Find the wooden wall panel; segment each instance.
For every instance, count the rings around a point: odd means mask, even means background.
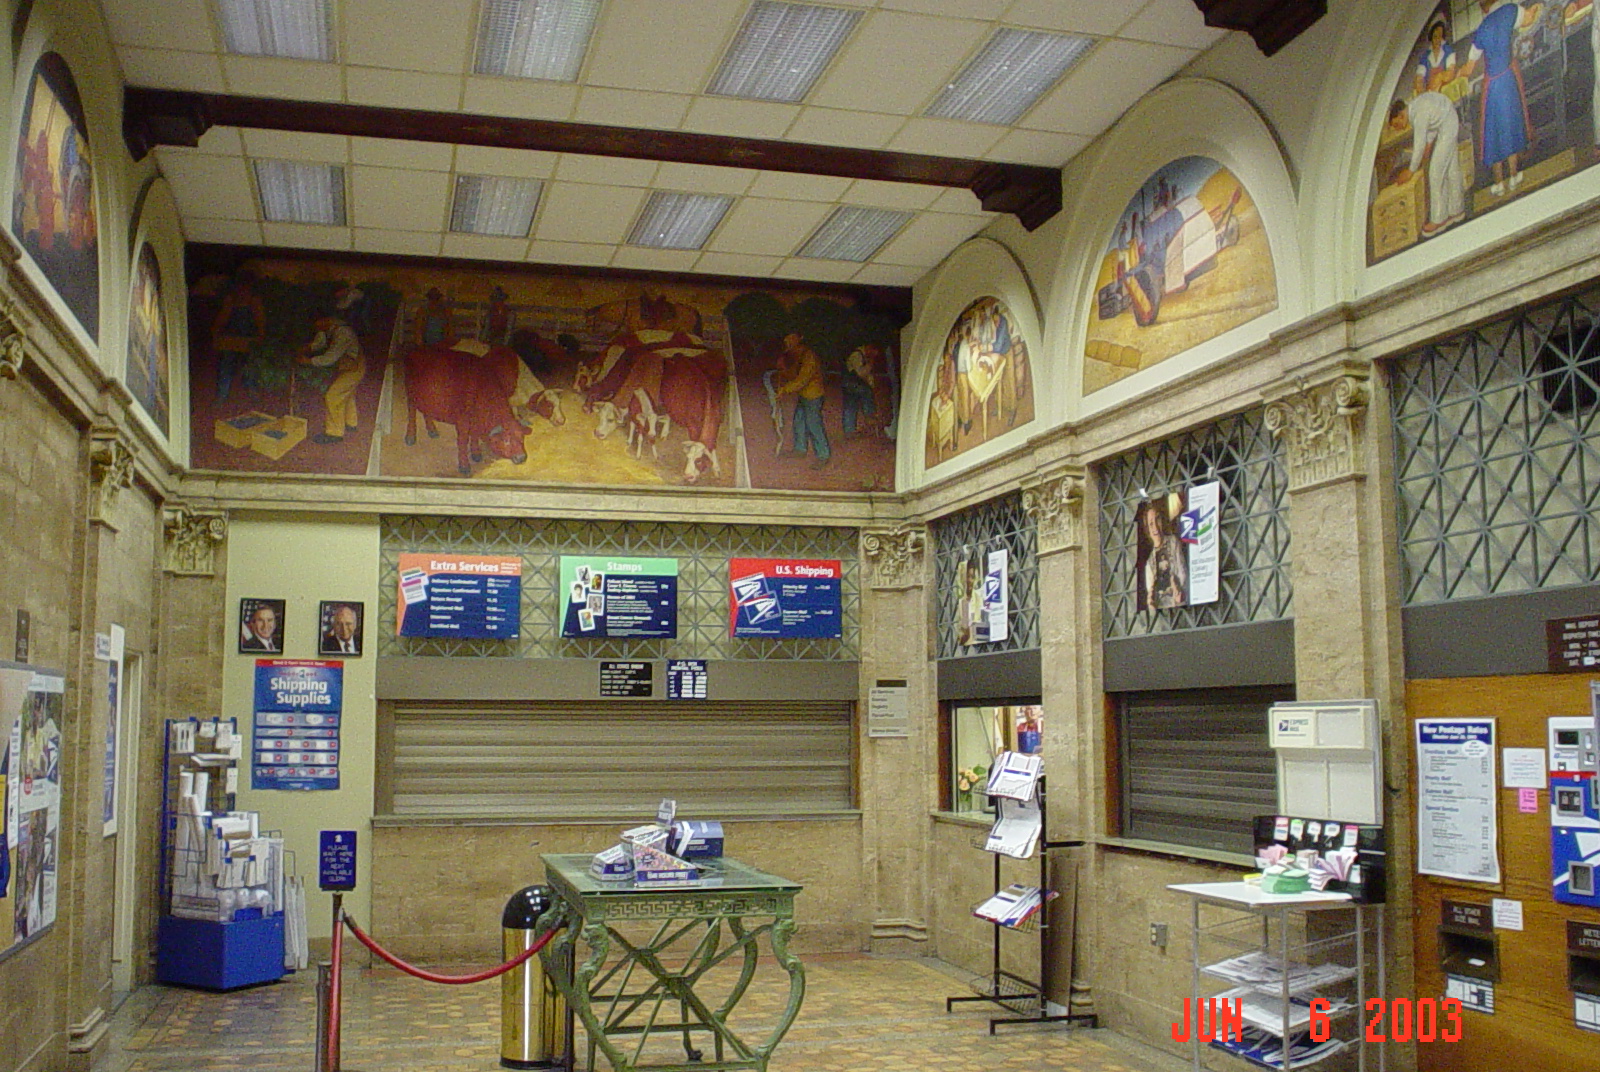
[[[1437,927],[1443,899],[1489,904],[1495,896],[1523,901],[1525,930],[1499,932],[1501,971],[1494,1015],[1464,1012],[1461,1041],[1420,1045],[1418,1067],[1423,1072],[1493,1069],[1553,1070],[1600,1067],[1600,1035],[1577,1029],[1567,979],[1565,920],[1600,922],[1600,911],[1553,901],[1550,891],[1549,793],[1541,790],[1536,814],[1519,813],[1516,789],[1499,789],[1499,831],[1502,884],[1488,885],[1417,875],[1414,886],[1416,979],[1419,996],[1442,996],[1445,981],[1439,967]],[[1407,684],[1408,718],[1496,717],[1498,747],[1546,747],[1547,717],[1588,715],[1590,674],[1544,675],[1414,681]],[[1414,775],[1408,791],[1415,800]],[[1496,776],[1503,778],[1503,761]]]

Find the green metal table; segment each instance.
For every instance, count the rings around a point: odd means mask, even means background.
[[[590,874],[588,854],[545,854],[547,880],[560,905],[541,920],[541,930],[565,926],[541,953],[549,978],[588,1033],[589,1069],[594,1069],[597,1047],[617,1072],[718,1072],[725,1070],[766,1070],[771,1054],[797,1017],[804,995],[804,968],[787,946],[794,929],[793,903],[802,886],[727,858],[699,861],[702,879],[695,885],[639,888],[631,881],[603,881]],[[727,1022],[754,978],[763,937],[788,979],[788,1003],[763,1039],[745,1040]],[[643,1063],[647,1038],[663,1034],[681,1034],[685,1060],[671,1063]],[[724,965],[737,972],[727,993],[718,999],[696,992],[710,971]],[[696,1033],[710,1034],[712,1054],[708,1055],[694,1045]]]

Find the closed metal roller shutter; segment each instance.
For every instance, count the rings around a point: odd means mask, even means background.
[[[685,814],[712,817],[812,813],[853,807],[852,703],[639,702],[626,704],[530,703],[511,705],[396,705],[393,716],[392,755],[387,781],[393,815],[511,817],[533,819],[648,818],[661,797],[674,797]]]
[[[1121,778],[1123,837],[1247,854],[1252,851],[1252,817],[1277,809],[1276,761],[1268,742],[1267,710],[1272,703],[1294,699],[1292,688],[1126,693],[1119,697],[1122,756]]]

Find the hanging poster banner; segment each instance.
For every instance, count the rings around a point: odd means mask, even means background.
[[[256,662],[252,775],[253,790],[334,790],[339,788],[339,760],[343,662],[335,661],[287,660],[261,659]]]
[[[840,560],[808,560],[737,558],[730,560],[730,635],[736,637],[805,638],[837,638],[842,636],[842,570]]]
[[[1218,530],[1221,483],[1213,481],[1191,487],[1187,490],[1185,507],[1178,517],[1178,539],[1187,552],[1188,580],[1188,605],[1200,605],[1214,603],[1218,600],[1220,560]]]
[[[1500,875],[1497,847],[1497,805],[1495,723],[1493,718],[1427,719],[1416,721],[1418,808],[1417,870],[1421,873],[1469,881],[1499,883]]]
[[[6,843],[10,867],[10,911],[0,915],[0,952],[39,936],[56,921],[61,809],[61,730],[64,714],[65,677],[16,663],[0,663],[0,726],[6,746]]]
[[[676,638],[677,629],[678,560],[671,558],[628,558],[560,556],[560,591],[564,606],[561,635],[570,638]]]
[[[514,638],[519,637],[522,559],[517,556],[460,555],[448,553],[403,553],[399,556],[398,635],[403,637]]]
[[[1007,640],[1009,634],[1009,551],[1004,548],[989,550],[980,547],[966,549],[956,567],[957,600],[957,643],[965,647]]]
[[[109,628],[108,641],[103,661],[106,668],[105,709],[106,724],[103,772],[102,837],[117,834],[117,777],[119,736],[121,720],[121,696],[126,642],[124,627],[113,623]],[[97,642],[97,659],[101,656]]]
[[[987,623],[987,640],[992,643],[1006,640],[1009,636],[1009,582],[1008,575],[1009,551],[1003,548],[988,552],[984,581],[982,613]]]

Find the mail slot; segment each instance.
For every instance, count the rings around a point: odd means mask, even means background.
[[[1449,901],[1442,903],[1442,920],[1438,928],[1439,955],[1440,967],[1445,974],[1496,983],[1500,981],[1498,936],[1493,929],[1490,905]]]
[[[1600,997],[1600,924],[1575,921],[1567,921],[1568,983],[1569,989],[1577,993]]]

